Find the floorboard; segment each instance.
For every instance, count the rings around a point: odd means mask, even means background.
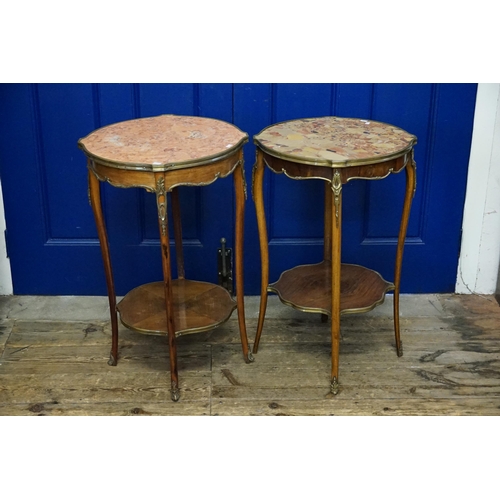
[[[500,415],[500,307],[493,297],[442,295],[421,313],[416,307],[402,315],[401,322],[404,356],[398,359],[395,349],[392,318],[374,312],[341,317],[340,392],[334,397],[329,391],[330,361],[330,327],[313,314],[280,319],[267,319],[255,363],[247,364],[243,361],[236,316],[214,331],[178,338],[178,352],[181,399],[176,403],[171,402],[168,347],[166,337],[137,334],[120,326],[119,361],[116,367],[107,366],[111,335],[108,321],[65,321],[5,318],[0,321],[0,416],[49,415],[79,416],[90,415],[176,415],[278,416],[283,415],[319,416],[334,415]],[[256,319],[247,319],[247,328],[252,341],[256,328]]]

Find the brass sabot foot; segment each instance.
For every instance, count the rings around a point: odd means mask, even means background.
[[[171,392],[171,398],[173,402],[175,402],[179,401],[180,397],[180,392],[178,387],[172,387]]]
[[[397,347],[397,353],[398,357],[402,357],[403,355],[403,344],[401,340],[400,343],[399,347]]]
[[[330,388],[330,392],[334,395],[338,394],[339,390],[339,385],[337,377],[333,377],[331,383]]]
[[[253,362],[256,359],[253,356],[252,352],[249,351],[248,353],[246,362],[249,363]]]
[[[108,365],[112,366],[116,366],[117,364],[117,360],[111,352],[108,362]]]

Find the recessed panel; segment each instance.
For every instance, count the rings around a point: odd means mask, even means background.
[[[334,113],[336,116],[352,118],[371,118],[373,93],[373,84],[337,84],[336,88],[334,106]]]
[[[138,105],[137,99],[139,94],[136,91],[136,85],[132,84],[100,84],[97,86],[99,105],[99,111],[101,126],[107,125],[136,118],[136,113]]]
[[[88,206],[86,158],[77,145],[77,141],[96,128],[93,86],[85,84],[40,84],[33,87],[35,127],[38,143],[38,178],[25,179],[25,182],[38,182],[42,202],[41,211],[45,224],[46,240],[59,239],[77,240],[96,237],[95,226],[91,210],[82,210],[82,207]]]
[[[300,240],[301,239],[322,238],[324,225],[324,181],[316,180],[294,180],[282,175],[271,174],[271,195],[270,212],[267,218],[270,222],[269,235],[274,244],[278,244],[275,240],[283,238]]]
[[[198,115],[195,105],[197,87],[196,84],[141,84],[136,86],[139,94],[140,116],[142,117],[155,116],[163,114]]]
[[[288,120],[302,118],[326,116],[332,114],[332,84],[276,84],[274,87],[273,97],[274,117],[274,121],[278,122]]]
[[[378,84],[374,87],[372,119],[397,126],[417,136],[417,144],[415,148],[415,158],[417,165],[417,192],[412,204],[411,216],[407,234],[408,237],[423,238],[421,233],[424,215],[426,195],[425,191],[427,184],[429,148],[433,147],[434,124],[435,112],[435,90],[432,84]],[[372,241],[378,238],[385,241],[397,238],[399,229],[405,190],[405,172],[390,176],[384,180],[370,182],[367,191],[364,237]]]
[[[370,181],[367,182],[364,222],[364,239],[369,239],[371,240],[380,239],[393,244],[398,237],[402,213],[405,194],[405,173],[393,174],[382,180]],[[419,237],[419,216],[420,203],[416,199],[412,206],[411,215],[406,237]]]

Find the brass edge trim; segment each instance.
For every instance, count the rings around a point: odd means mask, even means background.
[[[237,307],[235,302],[230,312],[226,318],[217,323],[210,325],[206,327],[201,327],[190,329],[176,331],[175,336],[177,338],[185,335],[204,332],[209,331],[215,329],[223,324],[228,321]],[[127,328],[135,332],[148,335],[161,336],[167,336],[169,332],[163,332],[141,329],[129,325],[122,320],[121,312],[117,309],[119,313],[121,323]]]
[[[282,168],[281,172],[278,172],[267,165],[267,161],[266,164],[274,173],[284,173],[288,178],[296,180],[302,180],[315,179],[327,181],[331,180],[325,177],[315,177],[317,176],[311,177],[293,176],[286,171],[285,168]]]
[[[235,164],[227,173],[223,175],[219,172],[216,173],[213,180],[198,183],[184,182],[180,182],[169,187],[169,191],[177,187],[182,186],[192,186],[192,187],[209,185],[213,183],[220,178],[225,178],[233,174],[236,169],[241,162],[242,164],[242,160],[240,158]]]
[[[387,285],[380,299],[369,306],[362,308],[345,309],[340,311],[340,314],[352,314],[369,312],[379,305],[384,303],[386,294],[390,291],[395,290],[395,284],[388,282],[381,276],[381,274],[374,270],[365,266],[354,264],[343,264],[346,265],[353,266],[365,269],[378,275],[382,281]],[[293,267],[282,272],[279,279],[275,282],[267,286],[267,291],[276,294],[282,303],[302,312],[327,314],[326,315],[330,316],[332,312],[321,308],[309,308],[301,307],[284,299],[276,288],[272,287],[280,280],[284,273],[300,267],[306,267],[320,264],[326,261],[314,264],[305,264]]]
[[[394,168],[390,168],[386,174],[382,176],[367,177],[363,176],[355,176],[349,177],[346,179],[346,183],[352,180],[381,180],[387,178],[389,175],[394,174],[398,174],[405,170],[409,162],[409,156],[410,155],[406,154],[405,162],[402,166],[398,171],[394,171]],[[410,154],[413,155],[413,148]]]
[[[349,177],[346,179],[346,183],[352,180],[382,180],[390,176],[392,173],[400,173],[400,171],[396,172],[392,169],[390,169],[386,175],[382,176],[371,177],[357,176]]]
[[[199,333],[212,330],[216,328],[229,320],[232,314],[237,307],[237,303],[225,288],[213,283],[196,280],[184,280],[196,283],[205,283],[224,290],[232,302],[232,306],[230,311],[226,318],[218,322],[208,326],[176,331],[175,334],[176,338],[183,335],[194,333]],[[143,334],[162,336],[167,336],[169,332],[164,332],[142,329],[128,325],[127,323],[123,321],[120,309],[120,305],[126,296],[134,290],[153,283],[146,283],[134,288],[125,295],[116,306],[116,309],[119,314],[121,323],[130,330]],[[159,283],[164,283],[160,281]]]
[[[254,144],[264,152],[274,157],[296,163],[299,163],[308,165],[329,167],[334,168],[344,168],[377,164],[396,159],[410,152],[416,143],[416,139],[412,141],[409,146],[395,153],[381,157],[371,157],[360,160],[347,160],[340,162],[335,162],[327,160],[321,161],[315,161],[303,157],[281,153],[280,154],[275,151],[268,148],[256,140],[254,140]]]
[[[268,163],[264,157],[263,159],[265,164],[272,172],[277,174],[279,175],[283,173],[284,174],[289,178],[295,180],[307,180],[312,179],[323,180],[331,183],[331,179],[327,178],[328,177],[309,176],[305,177],[299,176],[293,176],[287,172],[285,168],[282,168],[281,171],[276,170],[271,167]]]
[[[373,120],[369,121],[373,123],[377,123],[402,130],[412,137],[412,139],[407,147],[395,153],[381,157],[365,158],[362,160],[346,160],[342,162],[334,162],[330,160],[317,161],[284,153],[280,154],[264,145],[259,141],[259,137],[263,132],[272,127],[297,120],[286,120],[274,123],[264,128],[257,134],[253,136],[253,143],[263,151],[273,156],[281,159],[288,160],[310,165],[337,167],[338,168],[346,168],[352,166],[358,166],[379,163],[397,158],[403,154],[412,150],[417,143],[418,138],[414,135],[401,128],[389,123]],[[312,120],[333,117],[332,115],[319,117],[305,118],[303,120]],[[348,117],[354,120],[367,120],[364,118]]]
[[[364,177],[366,176],[355,176],[347,177],[345,183],[346,183],[352,180],[381,180],[386,178],[392,174],[398,174],[405,170],[409,161],[407,152],[404,156],[407,156],[406,160],[403,165],[398,171],[394,171],[391,167],[386,174],[382,176]],[[331,183],[333,181],[327,177],[311,176],[306,177],[298,176],[293,176],[290,174],[283,168],[279,171],[272,168],[264,157],[264,163],[273,173],[278,174],[284,173],[288,177],[292,179],[299,180],[303,180],[314,179],[323,180]],[[254,179],[255,171],[255,165],[252,174],[252,185]],[[416,165],[413,160],[414,167],[416,171]],[[416,188],[416,180],[415,184],[414,195]],[[410,154],[413,156],[413,149]]]
[[[267,290],[269,292],[275,293],[283,304],[284,304],[302,312],[315,313],[320,313],[330,315],[332,313],[328,311],[321,308],[309,308],[301,307],[293,303],[288,301],[283,298],[278,290],[272,287],[272,285],[268,285]]]
[[[413,176],[414,178],[413,189],[412,200],[415,196],[417,187],[417,167],[416,163],[414,159],[414,151],[412,150],[410,159],[411,165],[414,171]],[[407,167],[407,165],[404,166]]]
[[[154,188],[150,187],[152,186],[142,185],[144,184],[125,185],[117,183],[111,180],[107,177],[100,175],[96,172],[92,166],[88,166],[89,170],[91,170],[98,180],[102,182],[106,182],[115,187],[120,188],[132,188],[134,187],[143,188],[149,192],[155,192]]]
[[[96,131],[94,131],[77,141],[78,147],[90,158],[100,164],[110,167],[125,170],[156,172],[164,172],[168,171],[194,167],[216,162],[227,158],[236,152],[245,144],[249,141],[248,133],[241,131],[238,127],[231,125],[246,135],[241,140],[226,151],[193,160],[187,160],[180,162],[160,164],[159,165],[146,163],[120,162],[101,157],[93,153],[86,148],[82,141]]]
[[[385,302],[385,298],[388,292],[394,290],[395,286],[391,283],[389,283],[382,295],[381,299],[371,305],[364,308],[347,309],[342,311],[341,310],[341,315],[344,314],[350,314],[363,313],[368,312],[374,309],[379,305],[383,304]]]

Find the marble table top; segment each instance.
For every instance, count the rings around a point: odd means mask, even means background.
[[[416,137],[401,129],[391,125],[370,120],[337,117],[333,116],[328,117],[300,119],[275,124],[266,128],[254,137],[254,142],[267,153],[277,157],[309,164],[343,166],[381,162],[398,156],[410,150],[416,143]]]
[[[154,117],[138,119],[116,123],[96,130],[78,142],[79,147],[90,157],[97,161],[102,161],[113,166],[138,167],[162,170],[179,165],[199,164],[230,155],[248,140],[248,135],[229,123],[211,118],[171,115],[163,115]]]

